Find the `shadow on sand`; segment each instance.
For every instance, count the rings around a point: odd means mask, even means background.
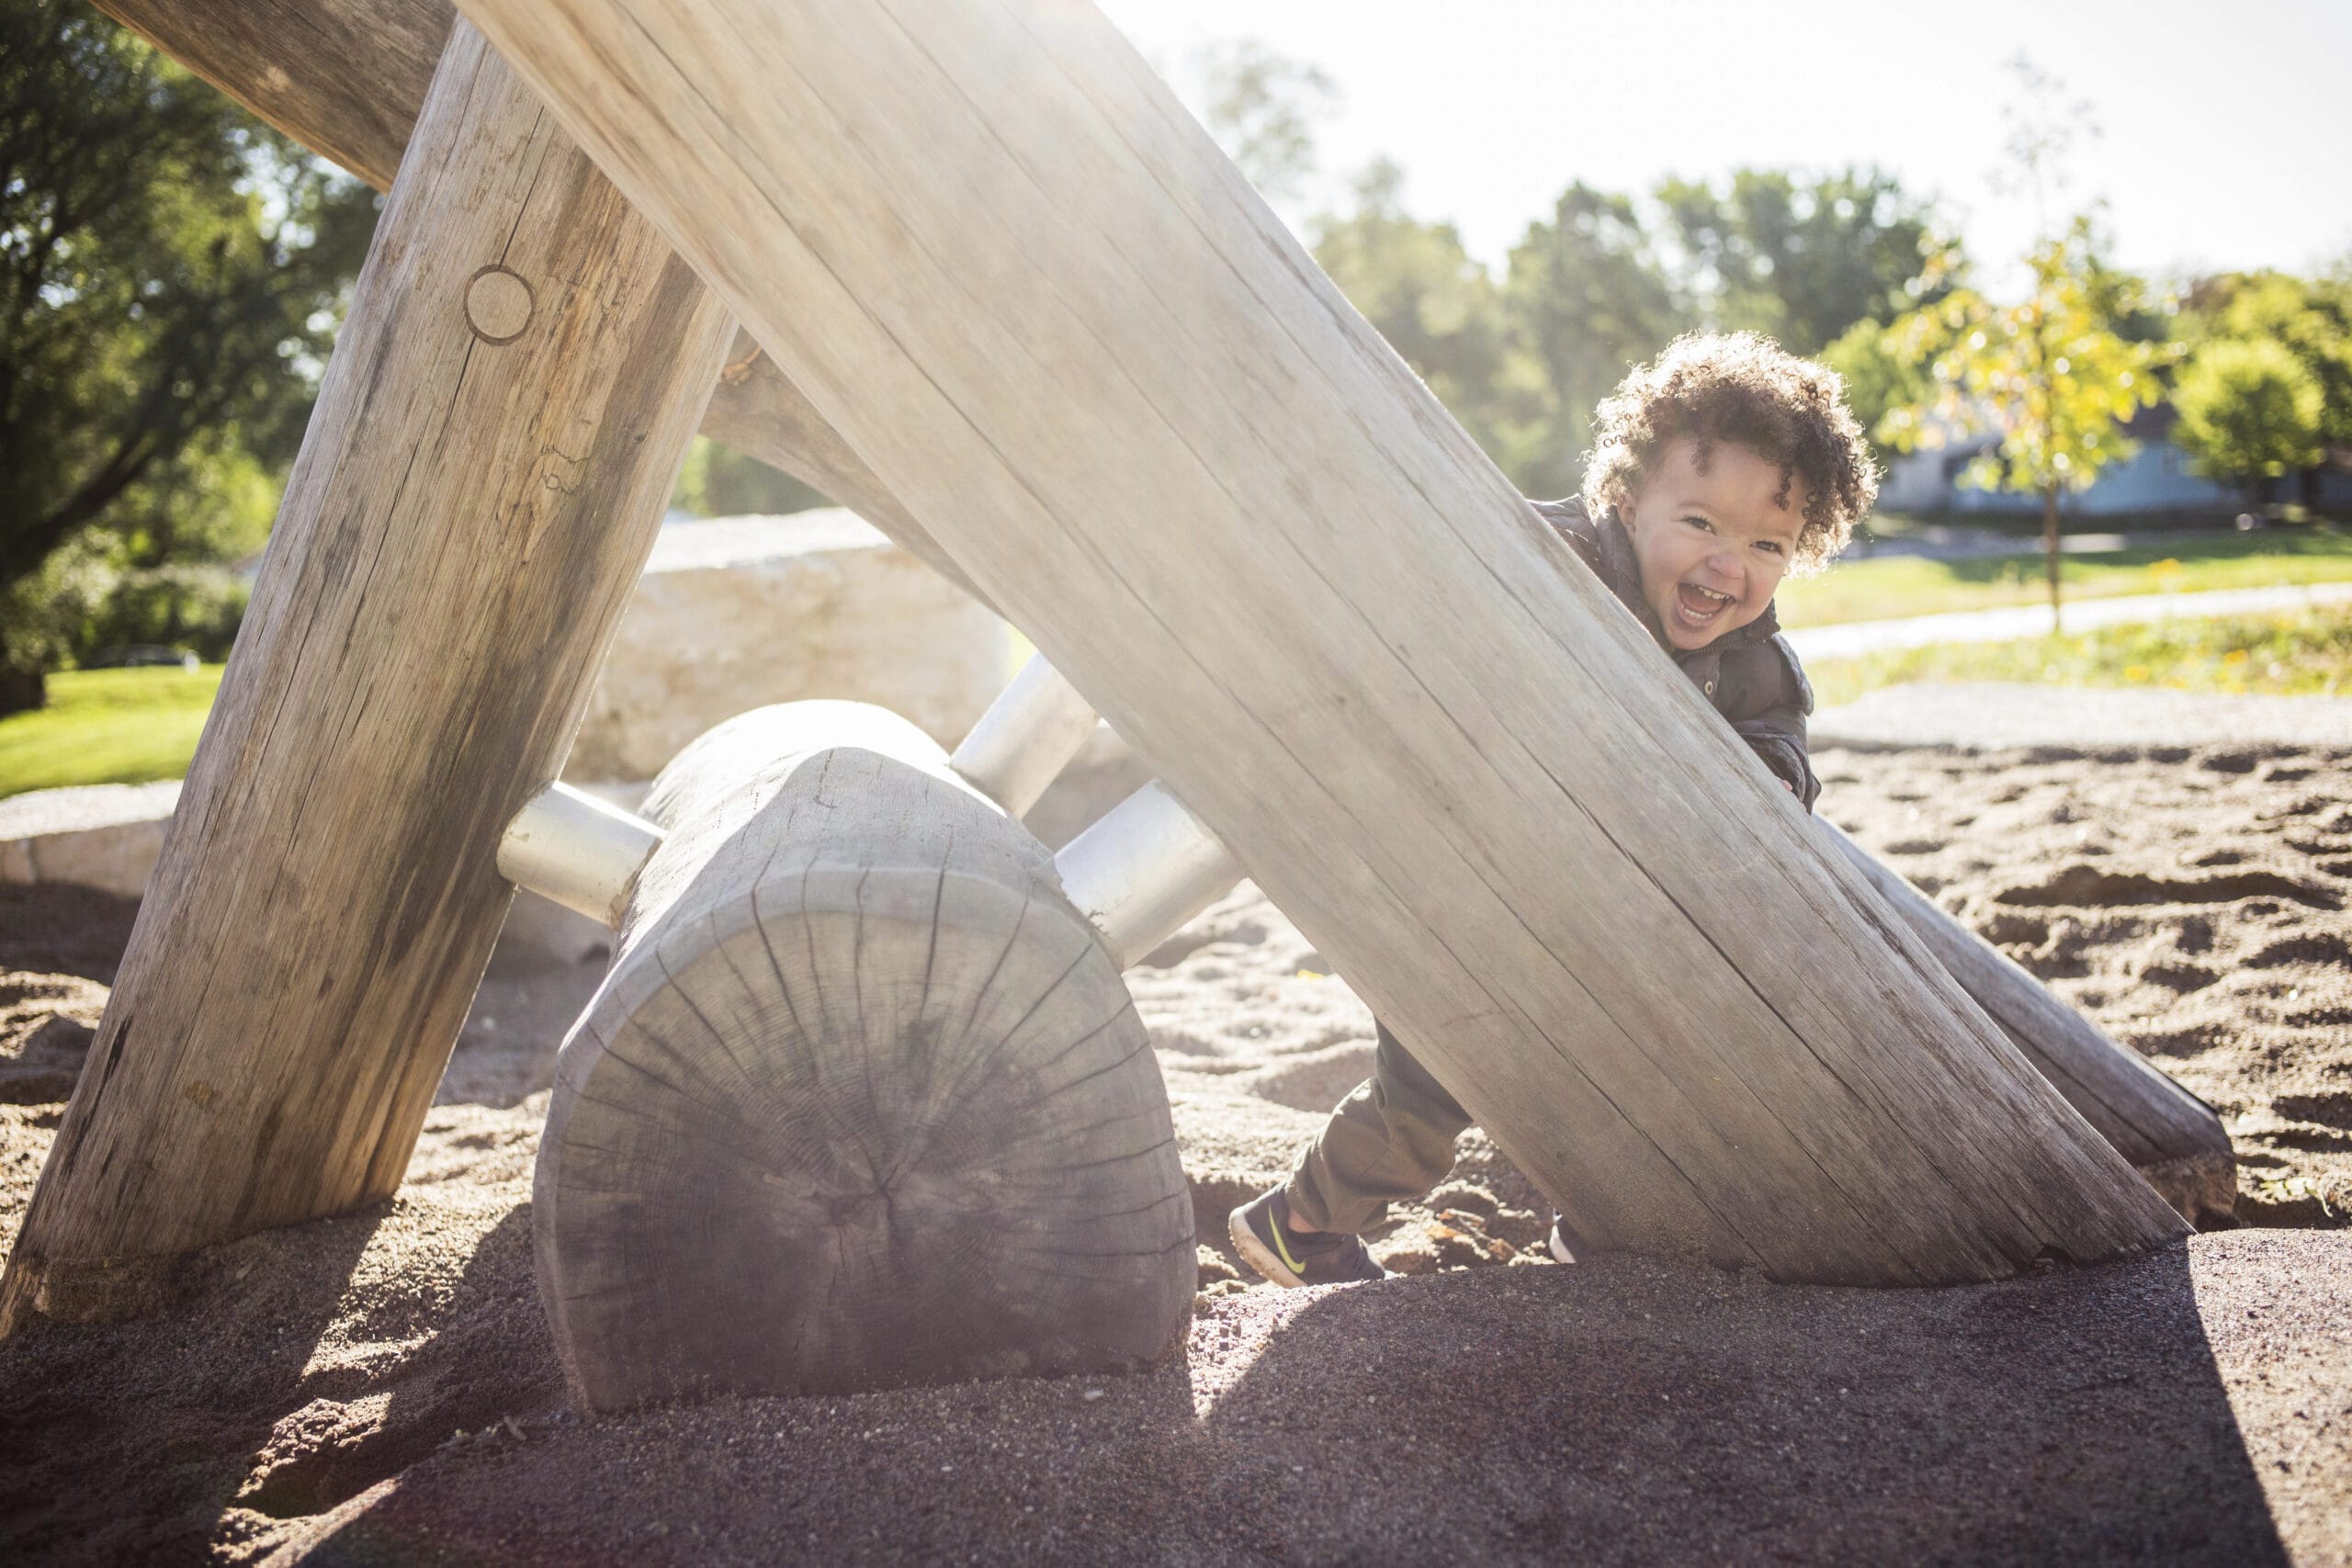
[[[765,1561],[1852,1562],[2274,1563],[2288,1560],[2209,1343],[2187,1247],[2121,1265],[1939,1292],[1791,1289],[1622,1257],[1569,1269],[1495,1269],[1302,1296],[1229,1296],[1194,1324],[1189,1359],[1131,1379],[1033,1380],[830,1399],[745,1399],[548,1426],[494,1451],[437,1457],[309,1526],[289,1546],[310,1563],[376,1563],[424,1553],[514,1562]],[[2245,1250],[2223,1266],[2291,1273],[2292,1259]]]

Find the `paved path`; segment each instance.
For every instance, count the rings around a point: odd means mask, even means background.
[[[2352,698],[2216,694],[2147,688],[2102,689],[1995,682],[1950,683],[1917,682],[1876,688],[1849,705],[1820,709],[1808,727],[1814,745],[1852,744],[1879,747],[1946,746],[1973,749],[2191,747],[2226,744],[2280,745],[2352,750]]]
[[[1945,643],[2001,641],[2044,636],[2051,630],[2051,613],[2045,604],[1799,628],[1786,634],[1801,658],[1808,660]],[[2283,614],[2352,603],[2352,581],[2080,600],[2065,604],[2064,626],[2070,634],[2101,626],[2161,620],[2175,616],[2206,617]]]

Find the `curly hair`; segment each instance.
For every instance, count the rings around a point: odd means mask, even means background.
[[[1650,465],[1679,439],[1693,439],[1702,468],[1716,442],[1734,442],[1779,465],[1783,481],[1778,499],[1785,505],[1793,481],[1802,481],[1807,500],[1791,570],[1801,573],[1819,569],[1838,555],[1875,501],[1879,475],[1860,426],[1845,403],[1843,378],[1817,362],[1798,358],[1761,333],[1746,332],[1724,334],[1688,333],[1675,340],[1652,364],[1634,368],[1594,412],[1594,446],[1587,456],[1581,494],[1589,513],[1599,518],[1629,503]]]

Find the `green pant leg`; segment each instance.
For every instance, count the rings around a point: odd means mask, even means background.
[[[1468,1114],[1382,1024],[1377,1026],[1374,1075],[1343,1100],[1313,1144],[1303,1153],[1285,1190],[1290,1212],[1304,1225],[1322,1230],[1358,1234],[1380,1222],[1390,1201],[1416,1198],[1430,1190],[1453,1167],[1456,1136],[1472,1123]]]

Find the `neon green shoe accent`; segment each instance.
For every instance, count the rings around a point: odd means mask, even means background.
[[[1283,1241],[1282,1224],[1279,1217],[1270,1212],[1268,1215],[1270,1231],[1272,1236],[1276,1250],[1285,1266],[1303,1278],[1304,1267],[1291,1257]]]

